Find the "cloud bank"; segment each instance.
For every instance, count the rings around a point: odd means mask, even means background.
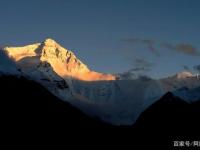
[[[161,46],[167,49],[182,53],[187,55],[191,55],[196,56],[200,55],[197,48],[194,48],[196,47],[190,44],[184,43],[182,43],[175,45],[168,43],[161,43]]]
[[[124,38],[126,39],[121,39],[122,42],[125,42],[131,44],[139,44],[143,45],[154,54],[157,56],[161,56],[160,55],[159,49],[161,48],[165,48],[165,49],[180,53],[182,53],[186,55],[195,56],[200,56],[200,53],[197,48],[193,45],[189,43],[184,43],[174,44],[167,42],[160,42],[153,39],[137,38]]]
[[[132,44],[142,44],[143,45],[153,53],[156,55],[160,55],[159,54],[157,51],[155,46],[156,42],[155,41],[151,39],[147,39],[135,38],[124,38],[126,39],[121,39],[122,42],[124,42]]]
[[[151,78],[146,75],[145,74],[149,71],[151,71],[152,66],[153,68],[154,63],[152,63],[142,58],[137,58],[139,59],[135,59],[133,62],[133,66],[135,67],[133,67],[127,71],[120,74],[119,73],[120,79],[134,79],[138,78],[136,79],[146,80],[150,80]]]

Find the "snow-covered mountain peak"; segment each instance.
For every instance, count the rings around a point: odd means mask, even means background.
[[[176,76],[177,79],[183,79],[193,77],[193,74],[191,72],[185,71],[183,72],[177,73]]]
[[[54,40],[50,38],[48,38],[43,42],[45,44],[43,45],[49,46],[53,46],[51,47],[58,46],[58,43]]]
[[[35,67],[41,63],[42,62],[48,62],[51,66],[54,72],[58,74],[60,76],[65,78],[66,77],[71,77],[76,79],[88,81],[107,80],[115,80],[116,78],[114,75],[101,73],[96,72],[91,70],[82,62],[77,58],[73,52],[67,49],[66,49],[60,45],[55,41],[51,39],[47,39],[43,42],[21,47],[8,47],[4,48],[4,49],[9,56],[10,57],[11,57],[18,65],[19,63],[21,68],[25,67],[28,68]]]
[[[74,53],[64,48],[55,42],[54,40],[50,39],[46,39],[41,45],[42,53],[41,51],[41,56],[40,60],[49,62],[49,63],[55,67],[60,68],[58,67],[64,65],[63,68],[63,70],[65,70],[72,74],[76,72],[87,72],[89,71],[88,67],[77,58]],[[68,75],[70,76],[69,73]]]

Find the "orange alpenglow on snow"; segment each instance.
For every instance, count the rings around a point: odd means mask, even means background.
[[[110,80],[115,80],[116,78],[114,75],[101,73],[96,72],[91,70],[74,55],[74,53],[64,48],[54,41],[55,40],[49,39],[47,39],[43,42],[25,46],[21,47],[7,47],[3,49],[7,52],[8,56],[18,63],[19,62],[25,58],[35,58],[34,62],[48,62],[56,73],[60,76],[65,77],[70,77],[81,80],[88,81]]]

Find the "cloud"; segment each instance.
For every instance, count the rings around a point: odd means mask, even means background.
[[[177,45],[176,46],[176,50],[182,52],[186,54],[193,55],[199,54],[197,53],[197,49],[193,46],[190,44],[179,44]]]
[[[172,44],[168,42],[160,42],[152,39],[138,38],[126,38],[121,40],[123,42],[135,44],[141,44],[146,46],[148,50],[152,51],[151,52],[157,56],[160,56],[159,49],[161,48],[165,48],[169,50],[175,51],[181,53],[192,56],[200,56],[200,54],[197,48],[193,45],[189,43],[182,43],[176,44]]]
[[[144,74],[138,74],[136,73],[131,69],[127,71],[122,73],[118,74],[119,75],[119,79],[124,80],[129,80],[138,79],[143,81],[147,81],[152,80],[152,78]]]
[[[159,55],[158,51],[157,51],[155,46],[156,42],[155,41],[151,39],[147,39],[135,38],[124,38],[126,39],[121,39],[122,42],[130,43],[135,44],[142,44],[146,46],[147,48],[148,49],[153,53],[156,55]]]
[[[152,78],[146,75],[142,75],[138,76],[138,79],[144,81],[148,81],[152,80]]]
[[[151,71],[151,68],[154,64],[142,58],[138,58],[140,59],[135,59],[133,62],[133,66],[135,67],[133,67],[127,71],[119,74],[121,80],[122,79],[135,79],[148,80],[151,78],[149,77],[146,75],[145,76],[146,72]]]
[[[119,74],[119,78],[122,79],[128,80],[131,79],[135,79],[136,77],[135,73],[134,72],[133,73],[131,69],[127,71]]]
[[[130,71],[136,72],[139,71],[144,71],[146,69],[143,67],[138,67],[130,69]]]
[[[171,50],[178,52],[183,53],[187,55],[192,55],[196,56],[194,55],[199,55],[199,53],[197,49],[197,47],[196,49],[193,45],[185,43],[182,43],[175,45],[168,43],[161,43],[160,45],[163,47],[168,49]]]
[[[134,60],[134,65],[140,68],[144,68],[145,69],[150,68],[155,64],[153,63],[152,63],[142,58],[139,58]]]
[[[148,44],[152,44],[156,41],[150,39],[146,39],[136,38],[126,38],[121,40],[122,41],[132,43],[139,43],[140,42],[141,43]]]
[[[186,65],[182,65],[183,69],[187,71],[190,71],[190,68]]]
[[[151,80],[151,77],[148,76],[144,74],[139,73],[141,74],[139,74],[134,71],[134,69],[131,69],[127,71],[122,73],[118,74],[119,75],[119,79],[124,80],[126,80],[139,79],[143,81],[147,81]]]
[[[166,48],[170,50],[174,50],[175,49],[174,45],[170,44],[171,43],[163,42],[165,43],[160,43],[160,46],[164,48]]]
[[[200,72],[200,65],[196,65],[193,67],[196,71]]]
[[[133,73],[139,72],[141,73],[144,72],[142,73],[146,72],[151,71],[151,69],[154,64],[155,63],[152,63],[142,58],[137,58],[139,59],[135,59],[133,62],[133,66],[135,66],[128,71],[131,72],[135,72]]]

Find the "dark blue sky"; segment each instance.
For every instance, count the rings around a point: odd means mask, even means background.
[[[65,47],[71,50],[84,62],[91,68],[97,71],[113,73],[122,72],[132,69],[140,73],[144,73],[156,77],[164,76],[175,73],[178,71],[192,69],[194,65],[200,64],[199,58],[200,40],[200,1],[198,0],[97,0],[18,0],[14,1],[8,0],[0,0],[0,45],[19,46],[42,41],[48,37],[52,38]]]

